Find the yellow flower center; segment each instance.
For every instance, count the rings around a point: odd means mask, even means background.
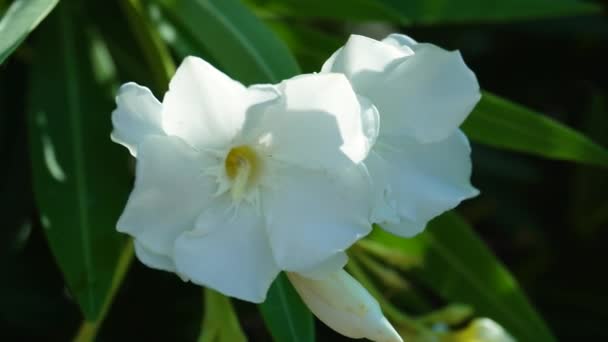
[[[261,165],[258,156],[254,150],[248,146],[244,145],[232,148],[229,152],[224,163],[226,173],[229,179],[232,180],[231,193],[234,200],[240,200],[250,186],[254,184],[258,177]]]

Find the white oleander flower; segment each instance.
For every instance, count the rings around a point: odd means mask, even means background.
[[[375,204],[371,220],[382,225],[384,229],[401,236],[412,236],[423,230],[429,220],[456,206],[463,200],[477,195],[478,191],[470,184],[471,166],[469,141],[458,128],[480,99],[480,91],[475,75],[465,64],[459,52],[449,52],[431,44],[419,43],[404,35],[393,34],[380,41],[361,36],[353,35],[344,46],[335,52],[323,65],[322,72],[343,73],[349,80],[358,94],[367,98],[377,107],[381,122],[376,142],[365,163],[371,176],[375,193]]]
[[[294,287],[311,311],[322,321],[334,330],[345,336],[352,338],[365,338],[379,342],[402,342],[402,339],[390,323],[384,316],[378,303],[360,283],[342,269],[322,279],[310,279],[294,273],[286,273]]]
[[[200,58],[188,57],[179,67],[161,104],[148,89],[129,82],[122,86],[117,97],[118,108],[113,113],[113,140],[127,147],[137,159],[135,186],[117,225],[118,230],[134,236],[137,258],[150,267],[174,272],[195,283],[209,287],[229,296],[253,302],[262,302],[272,281],[281,269],[314,278],[323,277],[342,268],[347,258],[343,251],[370,231],[371,193],[369,179],[360,164],[367,156],[378,127],[377,111],[368,101],[358,98],[347,79],[337,73],[301,75],[282,82],[278,86],[262,85],[246,87],[230,78]]]

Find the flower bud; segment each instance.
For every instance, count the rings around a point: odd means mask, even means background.
[[[454,334],[449,340],[455,342],[515,342],[515,339],[496,322],[488,318],[479,318],[471,322],[467,328]]]
[[[303,300],[314,314],[323,322],[338,333],[351,338],[365,338],[379,342],[402,342],[403,340],[384,316],[378,303],[365,288],[343,269],[322,279],[310,279],[295,273],[287,273],[288,277]]]

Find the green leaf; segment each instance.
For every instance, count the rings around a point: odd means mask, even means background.
[[[284,41],[295,56],[304,72],[310,73],[319,71],[322,65],[331,55],[335,51],[343,45],[347,40],[348,36],[331,35],[307,25],[302,25],[273,20],[268,20],[267,23],[280,38]]]
[[[149,87],[157,96],[162,95],[164,90],[166,90],[167,84],[164,84],[162,88],[157,89],[157,78],[153,75],[147,62],[147,58],[135,42],[137,41],[121,5],[116,1],[90,1],[88,8],[88,20],[94,24],[107,48],[116,67],[116,73],[121,82],[134,82]],[[112,22],[104,19],[112,17]]]
[[[243,342],[247,341],[239,323],[238,318],[236,314],[229,298],[206,287],[205,292],[205,305],[204,320],[202,326],[202,333],[197,342]]]
[[[606,177],[606,170],[595,168],[586,168],[582,167],[576,169],[572,182],[572,191],[568,198],[569,202],[571,229],[576,234],[591,239],[595,238],[602,229],[608,225],[608,198],[606,194],[608,187],[608,177]],[[597,91],[592,97],[587,110],[583,111],[582,129],[591,137],[604,144],[608,145],[608,100],[601,92]]]
[[[459,22],[467,23],[472,22],[509,22],[515,20],[531,20],[536,19],[601,13],[601,7],[589,2],[574,0],[511,0],[507,1],[469,0],[454,1],[450,0],[417,0],[413,1],[391,0],[375,0],[385,4],[407,18],[409,22],[419,24],[439,24]]]
[[[43,24],[36,41],[36,52],[30,72],[28,111],[29,139],[35,195],[42,223],[52,251],[73,296],[80,306],[87,321],[94,321],[98,319],[112,291],[112,285],[117,273],[121,272],[118,266],[126,245],[126,238],[115,231],[115,224],[122,209],[130,187],[127,153],[109,139],[111,128],[110,114],[114,106],[111,97],[104,97],[104,93],[93,74],[91,62],[92,44],[83,15],[67,2],[62,2],[54,13]]]
[[[59,0],[15,0],[7,11],[0,22],[0,64],[2,64],[6,59],[20,44],[38,25],[51,11],[57,4]]]
[[[608,150],[598,145],[582,134],[545,116],[528,109],[522,106],[485,92],[482,98],[471,115],[467,119],[462,127],[470,139],[476,142],[499,148],[507,149],[549,158],[583,163],[592,165],[608,167]]]
[[[161,98],[168,87],[169,82],[175,71],[175,65],[167,47],[161,39],[158,31],[149,18],[139,0],[98,0],[89,2],[89,20],[95,23],[115,63],[122,82],[135,82],[150,88],[157,97]],[[109,17],[114,18],[110,21],[105,19]]]
[[[1,105],[0,114],[0,156],[2,156],[2,168],[0,168],[0,216],[2,220],[2,229],[0,229],[0,265],[8,263],[7,256],[17,252],[23,248],[31,230],[33,198],[31,191],[31,183],[29,171],[29,158],[26,145],[27,133],[25,129],[24,110],[20,100],[24,91],[23,87],[14,83],[23,76],[23,72],[15,68],[0,71],[0,101]]]
[[[289,281],[285,274],[281,273],[277,278],[272,285],[265,302],[259,305],[260,310],[268,328],[269,328],[275,342],[311,342],[315,340],[315,336],[314,321],[311,313],[305,305]]]
[[[497,22],[519,20],[530,20],[535,19],[601,13],[601,7],[592,3],[573,0],[513,0],[507,1],[463,0],[459,1],[447,0],[414,0],[410,1],[396,0],[336,0],[332,1],[316,0],[303,1],[295,0],[247,0],[261,15],[268,17],[307,18],[326,18],[342,20],[365,21],[386,21],[403,24],[437,24],[461,22],[465,23],[474,22]]]
[[[500,323],[506,329],[519,341],[551,341],[555,340],[543,321],[531,305],[515,280],[462,218],[451,211],[431,221],[425,232],[411,239],[400,238],[378,229],[374,231],[372,238],[389,246],[398,248],[408,255],[422,258],[423,266],[413,272],[418,278],[436,291],[447,301],[467,304],[475,308],[475,315],[489,317]]]
[[[133,259],[134,253],[134,247],[132,241],[129,241],[122,250],[118,260],[112,280],[110,288],[106,296],[97,319],[95,320],[87,320],[83,321],[73,342],[87,342],[94,341],[103,322],[121,285]]]
[[[305,1],[297,0],[247,0],[246,2],[252,7],[256,9],[259,14],[263,16],[273,17],[277,16],[282,17],[307,18],[321,18],[360,21],[388,21],[397,22],[405,20],[405,18],[388,6],[380,1],[370,0],[335,0],[331,1],[319,0],[309,0]]]
[[[155,81],[154,88],[163,93],[167,90],[170,79],[175,72],[175,66],[168,49],[162,40],[156,28],[152,26],[143,6],[139,0],[120,0],[119,3],[128,19],[127,21],[134,36],[135,40],[138,44],[147,64],[148,69]]]
[[[201,50],[201,55],[209,55],[213,61],[217,62],[217,66],[232,77],[237,79],[246,84],[259,83],[275,83],[299,73],[298,65],[286,46],[256,17],[243,5],[237,0],[156,0],[160,2],[166,14],[183,33],[191,38]]]

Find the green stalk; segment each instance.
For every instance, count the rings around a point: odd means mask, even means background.
[[[134,249],[132,241],[130,239],[126,244],[120,256],[114,276],[109,294],[104,303],[98,319],[95,321],[83,321],[73,341],[76,342],[90,342],[94,341],[98,331],[102,324],[106,316],[128,270],[134,255]]]
[[[355,277],[370,293],[377,300],[386,316],[398,326],[412,335],[421,337],[434,335],[428,328],[393,305],[387,300],[382,295],[362,268],[357,259],[352,254],[346,267],[353,277]]]

